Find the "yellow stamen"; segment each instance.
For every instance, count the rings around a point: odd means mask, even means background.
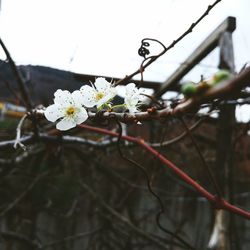
[[[69,107],[66,111],[67,116],[72,116],[75,112],[75,108],[73,107]]]
[[[97,92],[96,96],[95,97],[97,101],[98,101],[104,97],[104,93],[102,92]]]

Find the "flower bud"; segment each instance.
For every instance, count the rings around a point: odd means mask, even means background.
[[[224,81],[230,79],[231,75],[231,73],[227,70],[218,70],[220,71],[216,72],[212,78],[212,84],[214,85],[221,82],[222,81]]]
[[[197,93],[197,89],[196,85],[192,82],[189,82],[185,84],[181,87],[181,91],[183,95],[187,98],[189,98],[193,96]]]

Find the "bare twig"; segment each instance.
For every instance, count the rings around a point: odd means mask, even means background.
[[[211,169],[210,168],[206,162],[199,147],[194,138],[191,132],[185,122],[183,118],[181,117],[180,116],[180,121],[181,121],[194,146],[202,162],[202,164],[205,168],[208,174],[208,176],[210,180],[213,185],[218,196],[218,197],[222,197],[222,193],[220,188],[217,182],[216,181]]]
[[[128,82],[133,77],[138,74],[145,70],[145,69],[155,61],[169,50],[172,48],[179,42],[187,35],[192,32],[195,27],[206,17],[209,13],[221,0],[216,0],[213,4],[208,6],[205,12],[193,23],[190,26],[186,31],[175,40],[167,47],[166,47],[162,44],[164,48],[158,55],[150,57],[149,60],[145,59],[139,69],[134,72],[131,74],[118,81],[117,81],[115,85],[120,85],[120,84]],[[142,44],[144,41],[145,40],[153,40],[155,39],[146,38],[142,40]],[[145,64],[143,63],[146,62]]]
[[[170,235],[174,238],[181,242],[181,243],[189,249],[194,249],[191,245],[182,238],[175,233],[174,233],[166,228],[161,224],[160,217],[165,211],[163,203],[160,197],[152,188],[150,179],[145,168],[138,163],[132,159],[129,158],[124,155],[120,147],[120,143],[122,134],[122,129],[121,124],[117,121],[118,126],[119,130],[118,137],[117,145],[118,151],[120,155],[123,159],[127,161],[131,164],[135,166],[142,172],[145,177],[148,189],[148,190],[157,201],[160,207],[160,209],[156,216],[156,222],[158,227],[164,232]]]
[[[38,242],[30,240],[28,237],[19,233],[10,231],[1,231],[0,234],[3,238],[10,239],[11,239],[11,241],[15,240],[19,241],[23,243],[25,243],[25,245],[31,247],[33,249],[38,249],[36,248],[40,249],[40,244]]]
[[[0,147],[1,149],[11,147],[9,146],[13,147],[16,142],[16,138],[15,140],[11,140],[1,141],[0,143]],[[24,143],[28,143],[32,141],[33,139],[33,135],[26,135],[28,136],[24,136],[20,137],[19,142],[23,144]]]
[[[24,152],[11,159],[7,158],[9,159],[4,159],[0,158],[0,164],[17,164],[21,162],[26,159],[32,155],[36,154],[42,151],[44,149],[40,147],[39,148],[35,147],[31,148],[29,148],[29,150],[24,151]]]
[[[21,131],[23,123],[27,117],[27,114],[25,114],[21,119],[17,127],[16,132],[16,137],[14,145],[15,150],[16,149],[18,145],[24,150],[26,150],[26,146],[20,141],[21,137]]]
[[[7,212],[14,208],[25,196],[29,193],[38,181],[46,175],[47,175],[48,172],[45,172],[41,174],[36,177],[27,187],[23,192],[19,195],[10,203],[8,205],[0,214],[0,218],[4,216]]]
[[[2,47],[6,55],[8,61],[15,77],[19,86],[22,96],[23,99],[26,105],[28,110],[30,111],[32,110],[32,106],[30,98],[25,86],[25,84],[22,79],[22,77],[19,72],[8,50],[1,38],[0,39],[0,44]]]
[[[38,132],[38,129],[36,121],[36,117],[37,116],[33,115],[31,99],[29,95],[24,82],[20,73],[7,48],[1,38],[0,39],[0,44],[2,47],[5,53],[11,69],[15,77],[21,92],[22,98],[24,102],[26,105],[28,111],[31,115],[31,119],[33,124],[35,136],[37,136]]]
[[[14,91],[11,87],[9,82],[3,79],[2,80],[5,84],[7,88],[14,97],[15,97],[16,101],[24,103],[22,102],[24,101],[20,98],[19,94]]]
[[[44,249],[57,246],[58,245],[66,243],[73,240],[79,239],[95,234],[101,230],[100,228],[93,230],[88,232],[80,233],[74,235],[68,236],[60,240],[56,240],[52,242],[50,242],[39,247],[39,249]]]
[[[39,141],[43,142],[54,143],[66,143],[64,144],[70,143],[68,144],[73,143],[78,144],[87,145],[95,147],[104,147],[111,146],[116,144],[117,140],[116,138],[112,138],[99,141],[96,141],[79,137],[75,136],[66,135],[61,137],[49,135],[44,133],[39,133]],[[18,141],[23,144],[23,143],[28,144],[36,142],[36,141],[33,135],[25,135],[27,136],[20,137]],[[0,143],[0,147],[1,149],[6,148],[13,146],[16,142],[16,140],[7,140],[5,141],[1,141]]]
[[[81,187],[96,201],[109,213],[115,218],[119,221],[126,225],[131,230],[136,233],[141,237],[153,243],[162,249],[168,250],[168,247],[163,243],[157,240],[149,234],[145,232],[131,223],[128,219],[116,211],[105,202],[100,196],[85,183],[83,182],[81,182]]]
[[[158,143],[149,143],[147,144],[155,148],[160,147],[166,146],[164,147],[166,147],[174,144],[178,142],[184,138],[188,135],[187,131],[184,132],[172,139]],[[194,130],[201,125],[201,123],[205,120],[201,118],[201,119],[194,123],[189,129],[189,131],[193,131]]]

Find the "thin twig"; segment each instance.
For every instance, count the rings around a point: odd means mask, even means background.
[[[185,37],[190,33],[191,33],[196,26],[206,17],[209,13],[221,0],[216,0],[213,4],[208,6],[205,12],[193,23],[190,26],[186,31],[175,40],[167,47],[166,48],[163,44],[164,48],[162,52],[161,52],[157,55],[150,58],[145,64],[140,66],[140,68],[131,74],[116,82],[116,86],[129,81],[133,77],[138,74],[145,70],[145,69],[155,61],[178,43]],[[154,40],[150,38],[146,38],[142,40],[142,42],[147,39],[148,40]],[[143,64],[145,60],[146,59],[144,59]]]
[[[95,147],[101,147],[99,148],[115,145],[117,141],[117,139],[115,138],[107,139],[99,141],[96,141],[79,137],[67,135],[59,137],[60,136],[54,136],[43,133],[39,133],[39,141],[43,142],[52,143],[60,143],[69,144],[73,143],[78,144],[87,145]],[[20,137],[18,141],[22,144],[24,143],[28,144],[36,142],[36,141],[33,135],[25,135],[27,136]],[[13,146],[16,142],[16,138],[15,140],[11,140],[1,141],[0,143],[0,147],[1,149],[6,148]]]
[[[21,92],[22,98],[24,102],[26,105],[27,109],[31,116],[32,123],[33,125],[35,137],[38,133],[38,129],[36,121],[36,117],[37,116],[33,115],[32,104],[31,99],[27,90],[25,84],[19,71],[8,50],[1,38],[0,39],[0,44],[2,47],[5,53],[11,69],[19,87]]]
[[[29,148],[29,150],[27,150],[22,153],[11,159],[7,158],[9,159],[4,159],[0,158],[0,164],[17,164],[21,162],[26,159],[32,155],[38,154],[39,152],[43,151],[43,148],[40,147],[38,148],[34,146],[32,147],[34,148]]]
[[[19,146],[24,150],[26,150],[26,146],[20,141],[21,137],[21,131],[23,123],[27,117],[27,114],[25,114],[21,119],[19,122],[19,123],[16,129],[16,137],[15,142],[13,147],[14,147],[16,150],[18,145]]]
[[[68,236],[60,240],[56,240],[43,245],[38,248],[40,249],[44,249],[52,247],[55,247],[57,245],[63,244],[73,240],[80,239],[84,237],[86,237],[94,234],[100,231],[100,228],[87,232],[81,233],[79,233],[75,235]]]
[[[26,244],[28,246],[32,248],[30,249],[38,248],[38,249],[40,248],[40,244],[38,242],[30,240],[28,237],[19,233],[10,231],[0,231],[0,235],[4,238],[9,239],[13,242],[13,240],[19,241]]]
[[[28,110],[29,111],[33,110],[32,109],[32,106],[30,97],[26,89],[25,84],[22,79],[22,77],[19,72],[8,50],[1,38],[0,39],[0,44],[2,47],[5,53],[11,69],[12,70],[15,77],[19,86],[22,96],[23,100],[25,103]]]
[[[219,197],[221,198],[222,197],[222,193],[220,188],[213,175],[212,171],[208,165],[205,160],[197,143],[188,127],[185,122],[183,118],[181,117],[179,117],[179,118],[183,125],[193,144],[202,162],[202,164],[205,168],[208,174],[208,176],[210,180],[213,185],[218,196]]]
[[[20,98],[19,94],[14,91],[11,87],[9,82],[3,79],[2,80],[5,84],[7,88],[10,92],[15,98],[18,103],[22,102],[23,103],[25,104],[21,98]]]
[[[1,141],[0,143],[0,147],[1,149],[11,147],[9,146],[13,147],[16,142],[16,138],[15,140],[11,140]],[[22,136],[19,140],[19,142],[23,144],[24,143],[30,143],[32,141],[33,137],[33,135],[29,135],[25,136]]]
[[[164,214],[165,211],[163,203],[161,199],[158,194],[156,194],[154,190],[152,188],[151,183],[149,177],[145,168],[135,161],[125,156],[122,151],[120,147],[120,143],[122,135],[122,129],[121,125],[117,120],[118,129],[119,127],[117,146],[118,151],[120,155],[123,159],[127,161],[131,164],[135,166],[142,172],[146,179],[147,186],[149,191],[156,199],[160,207],[160,211],[157,213],[156,218],[156,222],[158,227],[164,232],[170,235],[174,238],[178,240],[189,249],[195,250],[194,249],[188,242],[187,242],[175,233],[172,232],[164,227],[163,226],[161,223],[160,218],[162,214]]]
[[[32,189],[38,181],[46,175],[47,175],[48,172],[45,172],[41,174],[36,177],[27,187],[23,192],[19,195],[10,203],[8,205],[0,214],[0,218],[4,216],[7,212],[14,208]]]
[[[166,147],[174,144],[178,142],[184,138],[188,135],[187,131],[184,132],[172,139],[158,143],[148,143],[149,146],[150,144],[150,146],[155,148],[157,147],[161,147],[165,146]],[[189,131],[193,131],[194,130],[201,125],[201,124],[204,120],[202,117],[201,119],[194,123],[189,129]]]
[[[93,190],[85,183],[81,181],[80,184],[83,189],[95,200],[108,212],[115,218],[119,221],[126,225],[131,230],[136,233],[140,236],[149,241],[153,243],[162,249],[168,250],[168,247],[164,244],[157,240],[153,237],[139,228],[134,225],[125,217],[116,211],[111,207]]]

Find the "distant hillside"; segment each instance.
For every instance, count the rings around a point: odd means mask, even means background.
[[[74,74],[71,72],[56,69],[47,67],[39,66],[34,66],[30,65],[24,66],[23,65],[18,67],[24,78],[26,83],[27,88],[33,101],[36,105],[41,103],[47,105],[51,102],[53,98],[53,94],[58,88],[65,89],[72,91],[80,88],[84,83],[74,78]],[[15,79],[8,64],[8,63],[0,60],[0,100],[10,100],[15,99],[9,88],[13,89],[16,93],[20,93]],[[9,87],[5,84],[8,83]]]

